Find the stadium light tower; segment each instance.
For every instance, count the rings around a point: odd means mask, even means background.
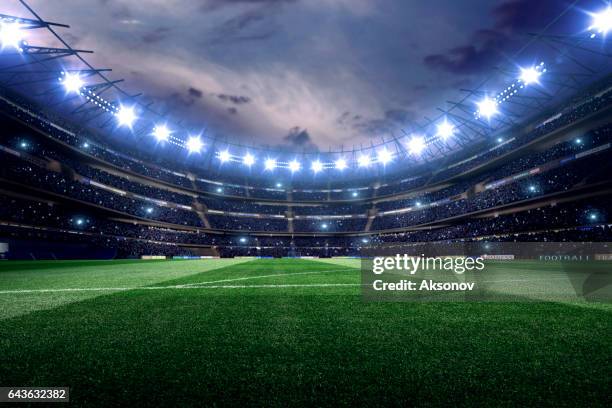
[[[61,82],[68,93],[79,93],[81,89],[84,85],[83,81],[78,73],[69,73],[64,76]]]
[[[422,153],[426,146],[425,139],[421,136],[413,136],[411,140],[409,141],[408,146],[410,153],[414,155],[418,155]]]
[[[319,160],[315,160],[317,161],[312,162],[311,166],[311,170],[315,173],[317,173],[323,170],[323,165]]]
[[[377,157],[377,161],[382,164],[385,165],[391,162],[391,161],[393,157],[392,153],[390,152],[385,148],[384,148],[378,152]]]
[[[222,164],[230,160],[231,159],[231,155],[228,150],[225,150],[218,152],[218,157]]]
[[[243,158],[243,164],[249,167],[251,167],[255,162],[255,157],[249,153],[247,153]]]
[[[454,126],[445,119],[444,121],[437,125],[437,135],[444,140],[446,140],[453,136],[455,130]]]
[[[292,173],[299,171],[301,167],[301,164],[295,159],[290,162],[289,163],[289,168]]]
[[[271,171],[275,169],[277,165],[276,161],[277,160],[268,158],[265,162],[265,170],[267,170]]]
[[[499,112],[497,107],[498,103],[494,100],[490,98],[486,97],[478,103],[478,112],[480,116],[484,116],[488,119]]]
[[[119,110],[116,114],[116,116],[120,126],[126,126],[131,128],[136,119],[136,115],[133,107],[120,106]]]
[[[526,85],[534,84],[535,83],[539,83],[539,79],[542,74],[543,73],[534,67],[530,67],[528,68],[521,68],[520,80]]]
[[[335,161],[335,167],[336,169],[341,171],[347,168],[347,163],[345,159],[343,158],[339,158],[339,159]]]
[[[24,31],[22,25],[16,22],[0,22],[0,44],[2,48],[9,47],[17,49],[20,49],[22,44],[24,35]]]
[[[590,31],[594,31],[591,37],[593,37],[597,34],[603,35],[605,36],[612,28],[612,6],[608,6],[606,9],[596,13],[591,13],[592,19],[591,25],[589,28]]]
[[[153,135],[157,140],[159,142],[167,141],[169,139],[171,132],[167,127],[166,125],[158,125],[154,128],[153,133]]]
[[[200,138],[199,136],[192,136],[187,140],[186,145],[187,148],[190,153],[199,153],[203,147],[203,143]]]

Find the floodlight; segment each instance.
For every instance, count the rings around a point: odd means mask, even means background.
[[[536,191],[536,187],[534,185],[530,185],[529,187],[529,191],[531,192],[535,192]]]
[[[76,224],[80,226],[81,225],[84,223],[84,220],[80,218],[76,219]]]
[[[278,182],[280,183],[276,183],[276,187],[279,188],[283,187],[282,186],[282,183]]]
[[[61,81],[64,87],[68,93],[79,93],[84,84],[83,80],[80,78],[79,74],[66,74]]]
[[[485,98],[478,103],[478,112],[481,116],[485,116],[488,119],[494,115],[499,112],[497,106],[497,101],[489,98]]]
[[[369,241],[367,238],[362,238],[362,243],[367,244]]]
[[[231,156],[228,150],[224,150],[219,152],[218,153],[218,157],[221,162],[224,163],[230,160],[231,158]]]
[[[312,171],[315,173],[317,173],[323,170],[323,165],[319,160],[315,160],[317,161],[312,162],[311,167]]]
[[[294,159],[289,164],[289,168],[291,172],[295,172],[300,170],[301,166],[299,162],[298,161]]]
[[[502,143],[503,141],[503,137],[502,139],[501,137],[497,139],[498,144],[499,143]]]
[[[133,107],[120,106],[120,107],[116,115],[118,121],[120,126],[126,126],[131,128],[133,124],[136,119],[136,115]]]
[[[249,167],[253,165],[255,162],[255,157],[249,153],[247,153],[243,158],[243,164]]]
[[[217,193],[222,193],[223,191],[224,190],[220,187],[219,186],[216,190]]]
[[[577,138],[575,141],[576,144],[580,144],[582,143],[582,139],[581,138]]]
[[[152,207],[148,207],[147,209],[146,207],[146,211],[148,214],[152,214],[153,213],[153,209]]]
[[[190,153],[199,153],[201,150],[203,146],[203,142],[201,140],[199,136],[192,136],[187,140],[186,145],[187,148]]]
[[[328,224],[326,223],[324,223],[321,225],[322,229],[326,229],[328,228]]]
[[[443,140],[447,140],[449,137],[453,136],[455,130],[454,126],[445,119],[443,122],[437,125],[437,135],[443,139]]]
[[[245,237],[241,237],[240,239],[240,243],[246,243],[247,239]]]
[[[346,169],[347,165],[347,163],[345,159],[343,158],[339,158],[335,163],[335,168],[338,170],[342,170]]]
[[[388,164],[392,159],[394,155],[390,152],[385,148],[377,153],[377,161],[383,164],[384,165]]]
[[[414,155],[418,155],[419,154],[425,149],[426,145],[424,138],[420,136],[415,136],[409,141],[408,145],[410,153]]]
[[[265,164],[265,169],[268,170],[273,170],[275,169],[277,165],[276,160],[272,159],[266,159]]]
[[[542,73],[535,68],[533,67],[529,67],[531,68],[521,68],[520,80],[526,85],[529,85],[535,83],[539,83],[539,79]]]
[[[418,207],[421,207],[422,203],[419,201],[418,201],[414,204]]]
[[[607,34],[612,28],[612,7],[608,5],[608,8],[597,13],[592,14],[592,23],[589,29],[596,32],[600,34]]]
[[[367,167],[370,165],[371,161],[371,160],[370,156],[364,155],[360,155],[358,158],[358,163],[359,167]]]
[[[597,220],[597,215],[595,213],[591,213],[589,217],[590,219],[594,221]]]
[[[21,149],[22,148],[26,148],[28,147],[28,143],[24,141],[23,140],[20,144]]]
[[[355,197],[359,196],[358,195],[358,192],[354,191],[353,193],[352,191],[352,196]]]
[[[89,144],[86,142],[84,142],[82,146],[82,147],[86,149],[89,148]]]
[[[0,22],[0,44],[2,48],[9,47],[19,49],[22,43],[24,35],[24,31],[22,25],[16,22]]]
[[[168,129],[166,125],[158,125],[154,128],[153,132],[153,136],[160,142],[168,140],[171,133],[169,129]]]

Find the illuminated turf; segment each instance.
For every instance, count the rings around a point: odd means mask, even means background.
[[[73,402],[104,406],[103,401],[114,401],[127,405],[222,405],[237,401],[253,405],[331,405],[355,402],[372,405],[409,403],[440,404],[450,398],[457,404],[506,405],[606,405],[609,400],[612,306],[600,304],[524,303],[364,303],[360,295],[358,261],[344,260],[325,262],[302,260],[206,260],[200,261],[0,262],[0,356],[0,383],[9,385],[70,386]]]

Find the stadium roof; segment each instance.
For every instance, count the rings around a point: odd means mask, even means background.
[[[457,89],[457,97],[443,107],[433,108],[431,117],[407,123],[401,134],[381,135],[380,139],[367,146],[334,149],[327,152],[291,151],[218,138],[206,130],[206,124],[187,125],[182,122],[180,112],[159,112],[154,101],[141,92],[131,93],[122,79],[113,77],[110,69],[94,67],[87,59],[88,50],[73,49],[63,35],[68,26],[46,21],[21,0],[28,18],[0,15],[0,83],[8,89],[16,91],[63,115],[72,123],[99,132],[112,144],[128,141],[136,149],[146,149],[162,156],[180,153],[193,164],[205,167],[219,167],[236,172],[263,174],[282,171],[284,175],[353,176],[410,168],[421,163],[429,163],[480,143],[496,143],[497,135],[549,110],[564,99],[612,71],[610,45],[606,38],[610,27],[607,21],[609,10],[604,8],[587,13],[575,2],[536,33],[525,33],[523,46],[508,58],[506,66],[496,67],[474,89]],[[567,19],[584,19],[584,31],[579,33],[563,33]]]

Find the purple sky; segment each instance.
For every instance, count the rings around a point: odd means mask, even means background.
[[[458,93],[458,88],[476,84],[520,45],[521,35],[541,28],[568,6],[564,0],[425,0],[152,0],[127,1],[111,0],[28,0],[29,4],[45,19],[70,24],[72,29],[60,31],[73,46],[95,50],[95,54],[88,58],[98,66],[113,68],[112,78],[125,78],[128,91],[141,92],[158,100],[157,109],[171,109],[174,117],[219,136],[245,142],[326,150],[330,147],[363,145],[398,132],[413,120],[420,120]],[[3,0],[0,12],[29,16],[15,0]]]

